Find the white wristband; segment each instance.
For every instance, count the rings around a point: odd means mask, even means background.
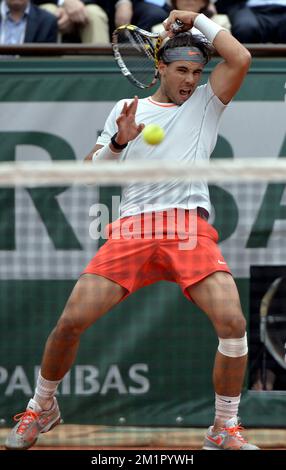
[[[221,31],[226,31],[226,30],[207,17],[203,14],[199,14],[196,18],[194,22],[194,26],[201,32],[202,32],[207,39],[212,44],[217,34]]]
[[[108,144],[103,147],[99,149],[95,152],[94,153],[92,157],[92,162],[95,163],[96,161],[103,160],[114,160],[118,158],[121,152],[113,152],[111,149],[109,144]]]

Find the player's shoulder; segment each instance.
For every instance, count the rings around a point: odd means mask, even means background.
[[[198,98],[201,97],[207,96],[210,92],[211,91],[210,89],[209,80],[207,83],[200,85],[196,88],[195,93],[194,93]]]
[[[223,104],[219,99],[215,93],[212,87],[210,80],[209,80],[203,85],[201,85],[197,87],[196,91],[199,97],[206,98],[208,101],[210,98],[218,100],[223,106]]]
[[[187,101],[186,103],[193,106],[194,104],[195,103],[203,105],[209,102],[209,101],[214,95],[211,85],[209,81],[205,82],[207,83],[197,86],[197,87],[192,96],[192,99]]]

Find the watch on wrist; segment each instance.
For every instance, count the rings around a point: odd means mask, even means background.
[[[117,132],[112,136],[111,141],[111,142],[115,149],[120,150],[122,150],[127,147],[128,143],[124,144],[121,145],[116,142],[116,138],[118,133]]]

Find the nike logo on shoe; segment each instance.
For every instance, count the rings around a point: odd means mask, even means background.
[[[207,436],[207,439],[219,446],[220,445],[221,445],[224,439],[222,436],[219,435],[215,437]]]

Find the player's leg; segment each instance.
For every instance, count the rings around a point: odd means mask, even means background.
[[[5,446],[9,449],[27,449],[35,443],[40,433],[46,432],[53,428],[60,420],[60,413],[55,395],[58,384],[73,364],[78,348],[81,334],[100,317],[120,301],[127,291],[120,285],[100,276],[85,274],[79,280],[73,290],[59,321],[47,340],[34,398],[29,401],[26,411],[16,417],[18,424],[13,428],[6,441]]]
[[[75,358],[79,344],[80,336],[87,328],[119,302],[126,292],[124,288],[104,277],[90,274],[84,274],[78,281],[73,290],[62,314],[56,326],[50,335],[47,341],[43,357],[41,369],[42,374],[47,380],[56,381],[61,380],[71,366]]]
[[[233,279],[230,274],[222,272],[216,272],[195,285],[188,288],[189,293],[194,301],[208,316],[213,324],[219,338],[223,338],[227,339],[234,338],[242,338],[245,334],[246,323],[241,309],[239,296]],[[215,390],[218,394],[223,395],[237,396],[240,392],[242,387],[247,359],[247,355],[233,358],[223,355],[218,351],[216,356],[213,377]]]
[[[196,304],[207,314],[213,325],[220,340],[219,349],[216,354],[213,373],[213,379],[216,396],[216,413],[214,426],[210,429],[206,438],[205,448],[220,449],[231,449],[254,450],[255,446],[246,443],[240,435],[238,429],[237,416],[247,360],[246,322],[242,312],[238,291],[232,276],[225,272],[216,272],[196,284],[188,288],[188,292]],[[227,427],[230,431],[221,431]]]

